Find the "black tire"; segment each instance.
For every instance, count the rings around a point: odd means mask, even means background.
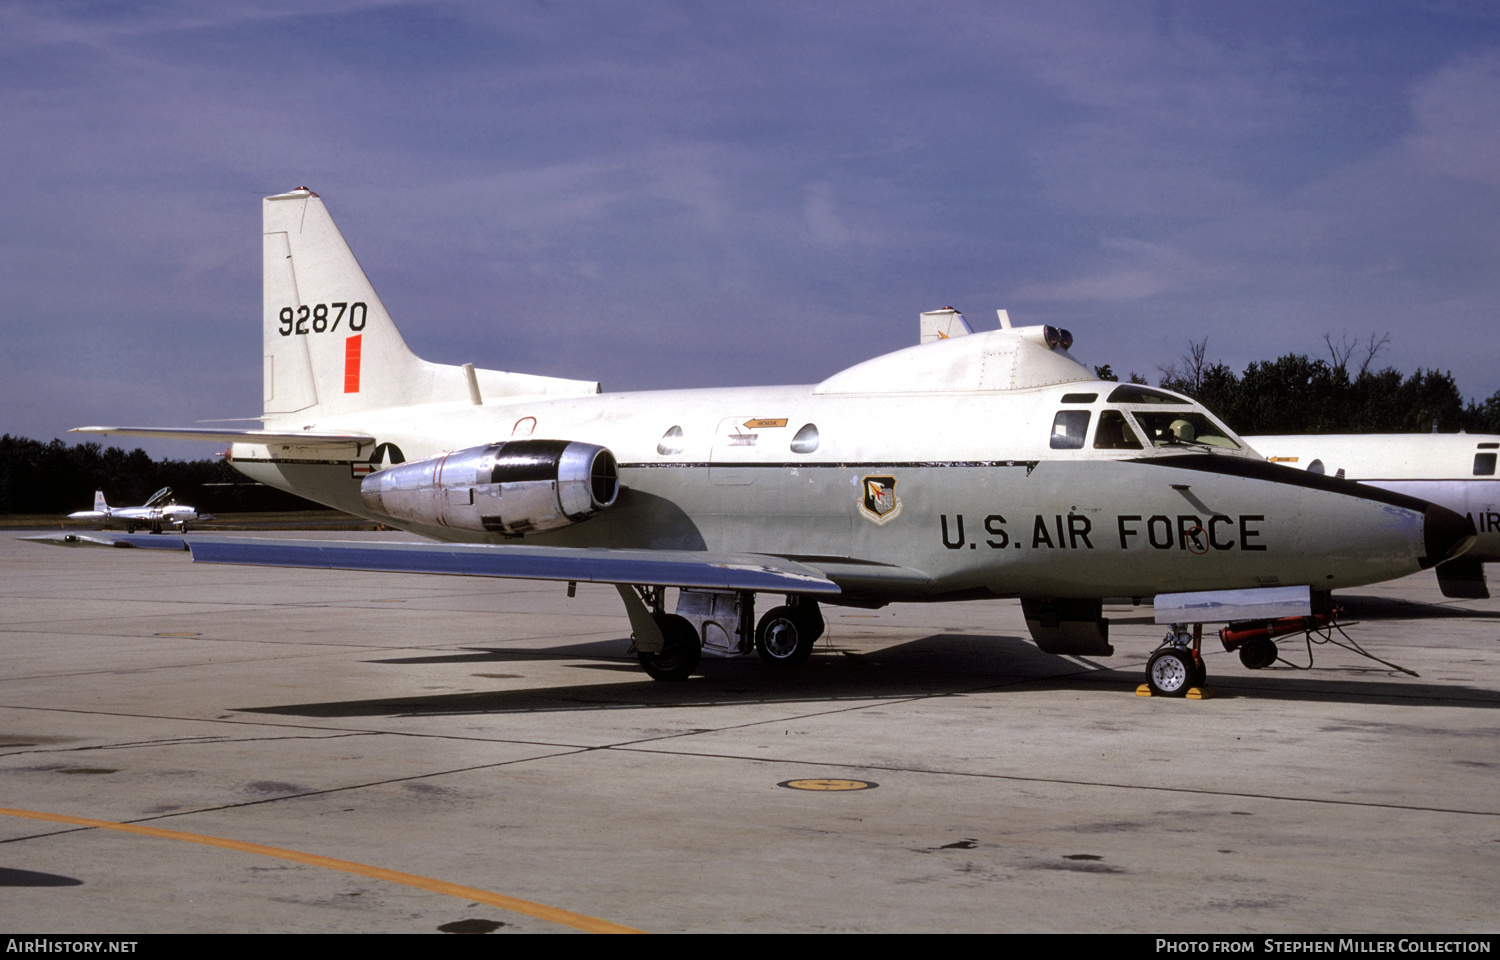
[[[652,616],[664,635],[665,647],[660,653],[637,652],[638,661],[647,674],[657,681],[684,681],[697,669],[701,659],[701,643],[691,622],[682,617],[669,614],[658,614]]]
[[[755,644],[758,655],[768,665],[779,667],[795,667],[805,662],[811,654],[814,644],[823,632],[824,624],[816,605],[805,605],[776,607],[766,613],[760,620],[756,629]]]
[[[126,523],[126,530],[127,534],[133,534],[136,528],[134,523]]]
[[[1192,682],[1192,686],[1201,688],[1206,685],[1207,672],[1206,669],[1206,663],[1202,660],[1201,656],[1193,658],[1194,664]]]
[[[1184,697],[1193,683],[1195,670],[1191,653],[1177,648],[1166,648],[1157,651],[1150,656],[1146,669],[1146,681],[1153,695],[1167,697]]]
[[[1249,669],[1262,669],[1273,665],[1278,657],[1278,650],[1274,641],[1268,638],[1256,638],[1246,641],[1239,649],[1239,655],[1242,665]]]

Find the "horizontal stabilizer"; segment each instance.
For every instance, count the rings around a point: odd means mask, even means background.
[[[779,558],[751,554],[735,555],[696,552],[378,541],[286,540],[213,537],[187,540],[195,562],[570,581],[831,595],[841,592],[838,586],[811,567]]]
[[[68,432],[95,434],[106,436],[116,435],[178,440],[199,440],[217,442],[256,444],[302,444],[323,446],[337,444],[361,444],[373,442],[374,436],[358,432],[276,431],[254,429],[232,430],[209,428],[166,428],[144,427],[89,426],[72,429]]]

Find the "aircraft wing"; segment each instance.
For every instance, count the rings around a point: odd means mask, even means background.
[[[116,435],[179,440],[196,440],[220,442],[256,444],[314,444],[319,445],[372,443],[375,438],[368,434],[353,432],[303,431],[277,431],[257,429],[230,430],[214,428],[179,428],[87,426],[72,429],[68,432],[94,434],[108,436]]]
[[[840,587],[815,568],[783,558],[754,554],[716,554],[702,552],[378,541],[302,540],[208,537],[186,539],[195,562],[511,578],[830,595],[840,594]]]
[[[91,546],[104,547],[185,550],[187,546],[181,536],[153,535],[101,532],[69,533],[64,532],[25,536],[17,539],[48,545],[75,547],[86,547]]]

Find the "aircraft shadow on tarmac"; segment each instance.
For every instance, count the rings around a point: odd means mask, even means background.
[[[1017,687],[1131,693],[1142,681],[1138,658],[1114,667],[1091,660],[1053,657],[1018,637],[938,634],[864,654],[821,647],[803,668],[782,672],[763,665],[757,658],[703,659],[702,675],[680,684],[651,681],[626,655],[628,639],[543,648],[473,648],[461,653],[370,661],[395,665],[473,665],[568,660],[578,669],[630,672],[632,678],[616,682],[235,708],[237,712],[327,718],[573,711],[679,706],[706,707],[761,703],[825,703],[973,694]],[[1375,673],[1360,679],[1336,679],[1329,674],[1348,671],[1351,655],[1341,653],[1337,666],[1302,673],[1285,667],[1252,672],[1233,664],[1235,673],[1209,677],[1220,697],[1268,700],[1303,700],[1500,708],[1500,692],[1452,683],[1396,678],[1372,663]],[[1211,671],[1227,662],[1221,655],[1209,660]],[[497,674],[494,679],[520,679],[516,674]],[[1332,658],[1320,649],[1324,663]]]
[[[1482,619],[1500,619],[1500,611],[1476,610],[1457,605],[1457,602],[1433,603],[1378,596],[1348,595],[1339,594],[1334,597],[1334,604],[1341,609],[1341,619],[1346,621],[1363,620]]]

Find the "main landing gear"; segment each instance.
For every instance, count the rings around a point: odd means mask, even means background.
[[[652,617],[664,637],[664,649],[658,652],[637,651],[637,658],[643,669],[655,680],[668,681],[686,680],[699,665],[701,657],[701,647],[696,631],[690,621],[681,616],[656,612]]]
[[[808,601],[796,604],[777,607],[766,613],[760,620],[755,633],[755,649],[762,661],[774,667],[793,667],[804,663],[810,655],[814,644],[824,631],[825,625],[817,603]]]
[[[753,591],[731,592],[680,589],[675,613],[666,612],[664,587],[617,585],[632,624],[633,651],[645,672],[655,680],[682,681],[697,670],[705,650],[712,656],[726,657],[745,656],[754,650],[765,664],[779,668],[795,667],[806,662],[826,626],[816,601],[793,595],[755,621]]]

